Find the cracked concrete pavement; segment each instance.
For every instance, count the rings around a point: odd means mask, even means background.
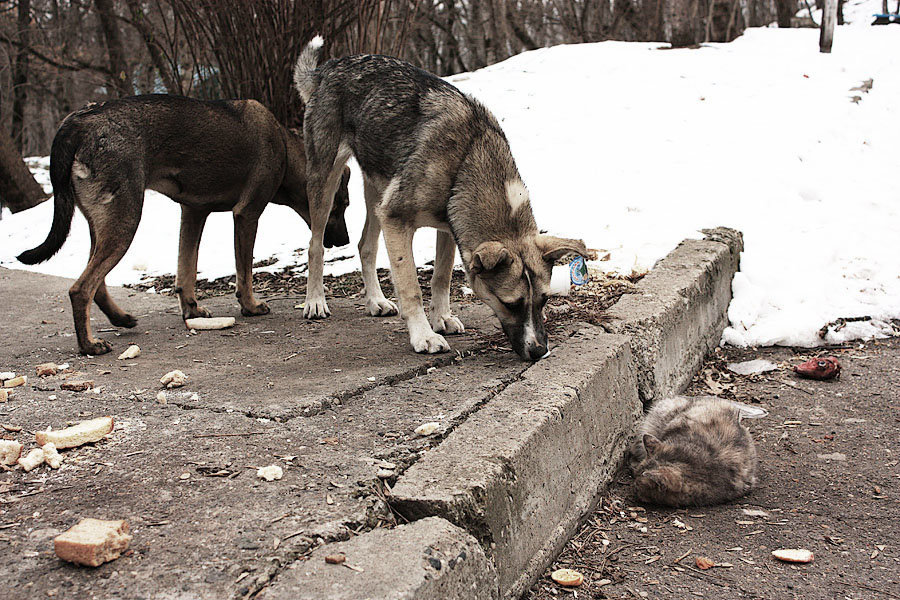
[[[484,338],[498,330],[487,308],[473,303],[457,308],[468,332],[450,339],[454,353],[434,356],[417,355],[409,350],[407,334],[400,318],[370,318],[353,301],[332,299],[333,316],[325,322],[306,322],[291,300],[270,300],[271,315],[238,319],[235,329],[190,334],[181,323],[175,299],[115,288],[112,295],[140,321],[134,330],[113,329],[94,307],[94,330],[114,343],[114,352],[97,358],[77,355],[65,279],[0,269],[0,302],[6,309],[0,328],[0,369],[28,374],[30,382],[0,406],[0,423],[24,429],[3,436],[34,446],[32,431],[101,415],[113,415],[118,423],[107,441],[66,451],[62,469],[0,473],[0,541],[6,550],[0,560],[0,586],[21,599],[47,594],[78,598],[205,597],[241,596],[260,588],[280,569],[319,544],[395,521],[384,500],[380,469],[389,484],[421,454],[528,367],[511,352],[491,351]],[[129,554],[94,571],[64,564],[54,556],[51,539],[83,517],[129,520],[134,537]],[[61,391],[64,375],[36,378],[33,367],[44,362],[66,363],[94,384],[99,393]],[[157,402],[160,376],[178,368],[190,377],[186,387],[167,391],[167,404]],[[219,296],[203,303],[216,315],[240,315],[235,299]],[[286,473],[280,481],[266,482],[256,477],[255,466],[280,464]],[[132,342],[143,349],[140,358],[121,362],[115,357]],[[415,426],[432,421],[440,423],[437,432],[428,438],[415,435]]]

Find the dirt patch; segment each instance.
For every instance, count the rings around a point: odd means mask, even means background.
[[[726,505],[678,510],[638,505],[629,493],[630,475],[621,472],[596,510],[566,546],[558,559],[524,597],[528,600],[547,600],[571,595],[548,577],[555,568],[572,568],[583,572],[586,581],[578,590],[578,598],[736,598],[869,599],[900,598],[900,553],[897,543],[900,526],[900,465],[895,447],[900,420],[900,339],[827,349],[766,348],[757,350],[719,349],[691,384],[690,393],[719,395],[761,405],[771,412],[768,418],[746,422],[760,453],[759,486],[741,500]],[[844,367],[840,380],[819,382],[797,379],[791,370],[792,365],[822,354],[837,355]],[[744,377],[727,371],[726,363],[763,358],[777,364],[777,370]],[[816,555],[809,565],[792,565],[775,560],[770,553],[778,548],[806,548]]]
[[[644,274],[626,277],[605,275],[598,272],[592,272],[590,281],[580,286],[572,286],[569,297],[551,297],[545,309],[546,324],[549,332],[558,332],[576,322],[586,322],[597,325],[603,321],[603,312],[618,301],[624,294],[637,293],[636,284]],[[255,294],[263,300],[295,300],[299,303],[305,300],[307,280],[305,276],[298,276],[298,267],[290,267],[278,272],[257,272],[253,274]],[[356,271],[338,276],[325,275],[324,279],[327,297],[358,299],[362,297],[363,284],[360,272]],[[236,287],[235,275],[212,280],[202,279],[197,281],[196,292],[198,300],[234,294]],[[456,268],[451,277],[451,301],[465,305],[479,303],[468,288],[464,272]],[[147,279],[143,282],[125,287],[141,291],[154,290],[160,295],[174,296],[175,278],[172,274]],[[431,294],[430,281],[433,271],[428,267],[416,270],[424,301],[429,301]],[[380,285],[387,292],[393,289],[389,269],[377,269]],[[486,339],[491,345],[503,347],[504,338],[501,332]],[[254,266],[266,266],[264,261]]]

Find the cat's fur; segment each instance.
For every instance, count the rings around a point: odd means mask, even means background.
[[[738,406],[730,401],[711,397],[674,397],[657,402],[646,416],[639,430],[638,439],[630,448],[630,464],[635,477],[633,489],[637,499],[648,503],[673,506],[690,506],[715,504],[729,501],[744,495],[756,484],[757,453],[749,432],[740,422],[741,412]]]

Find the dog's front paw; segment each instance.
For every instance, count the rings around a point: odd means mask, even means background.
[[[270,310],[269,306],[264,302],[258,302],[258,303],[249,307],[242,307],[241,311],[243,316],[259,316],[269,314]]]
[[[306,300],[303,311],[304,317],[308,319],[322,319],[327,317],[331,314],[324,296],[323,298],[314,300],[308,299]]]
[[[418,353],[423,353],[432,354],[446,352],[450,350],[450,346],[442,336],[432,331],[420,336],[411,337],[411,343],[414,349]]]
[[[464,326],[458,318],[450,313],[447,313],[443,315],[432,314],[429,320],[432,328],[435,332],[449,335],[456,334],[460,334],[465,332]]]
[[[102,339],[93,339],[88,344],[81,347],[81,353],[88,355],[97,356],[108,353],[112,350],[112,345],[108,342]]]
[[[370,298],[366,300],[366,309],[371,316],[388,316],[397,315],[399,311],[395,304],[385,298]]]

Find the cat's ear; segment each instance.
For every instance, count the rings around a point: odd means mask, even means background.
[[[648,456],[653,456],[659,449],[662,443],[659,439],[654,436],[650,434],[645,434],[643,437],[643,444],[645,449]]]

